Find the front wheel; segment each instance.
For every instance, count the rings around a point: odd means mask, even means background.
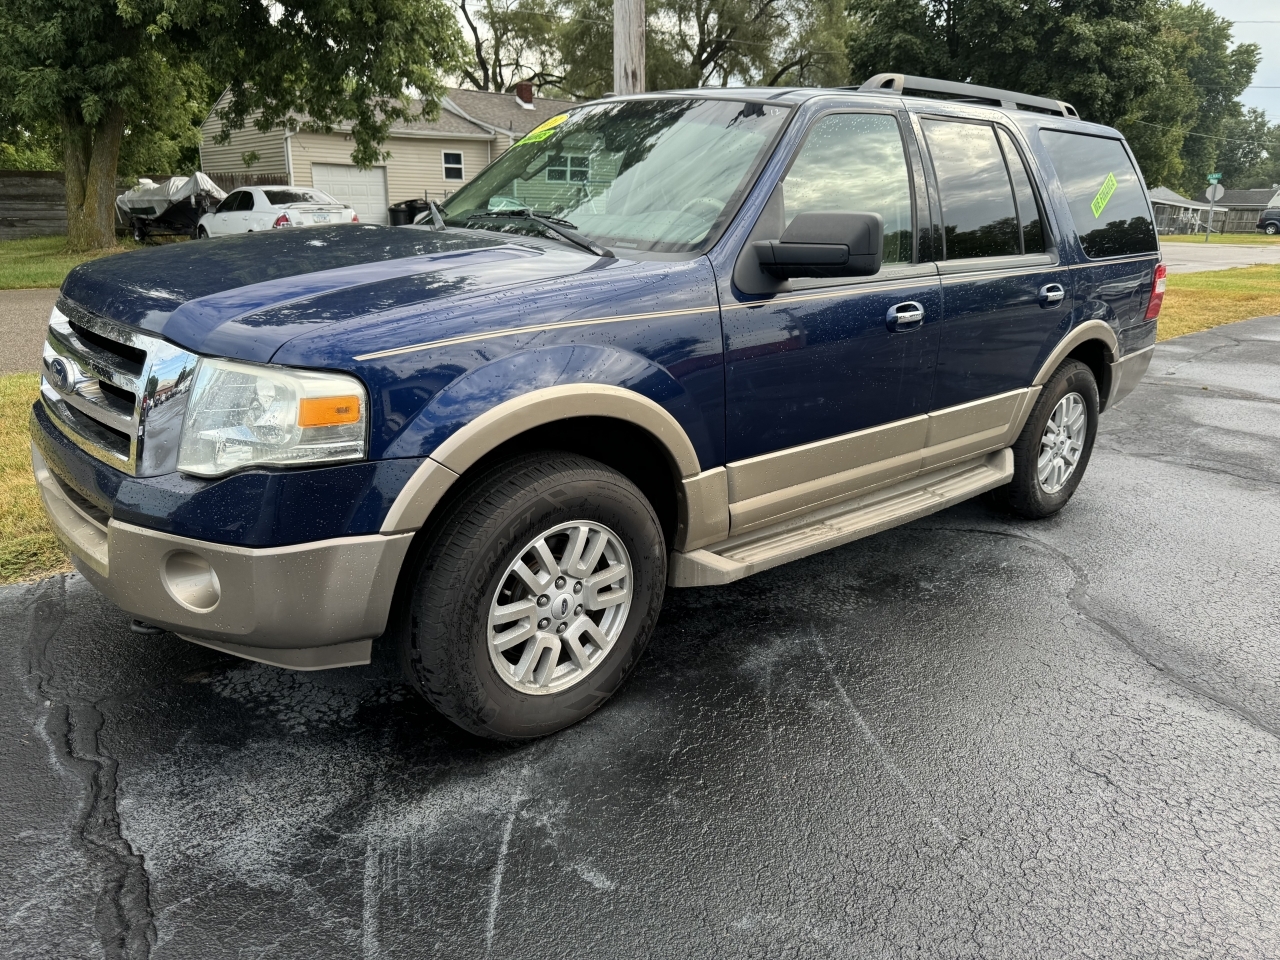
[[[209,234],[206,228],[202,226],[197,228],[196,239],[209,239]]]
[[[526,739],[552,733],[585,718],[618,689],[638,659],[657,621],[666,581],[666,551],[662,529],[650,504],[629,479],[601,464],[569,453],[541,453],[498,464],[467,486],[438,525],[418,565],[401,655],[409,681],[445,716],[471,733],[500,740]]]
[[[999,492],[1003,500],[1014,513],[1029,519],[1041,519],[1054,515],[1066,505],[1082,480],[1090,458],[1098,426],[1099,396],[1096,381],[1090,369],[1078,360],[1068,360],[1061,365],[1045,385],[1018,439],[1013,446],[1015,465],[1013,481]]]

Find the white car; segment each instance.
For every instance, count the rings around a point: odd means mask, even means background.
[[[307,187],[281,186],[244,187],[234,190],[221,201],[215,210],[202,216],[198,222],[197,237],[203,238],[289,227],[324,225],[359,221],[354,210],[319,190]]]

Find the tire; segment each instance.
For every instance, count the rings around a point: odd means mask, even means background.
[[[660,523],[650,503],[625,476],[599,463],[570,453],[540,452],[497,464],[470,483],[432,529],[430,539],[410,572],[412,588],[400,638],[403,668],[410,682],[445,716],[470,733],[497,740],[520,740],[548,735],[586,718],[620,687],[645,647],[660,612],[666,580],[666,548]],[[571,554],[574,532],[590,528],[583,554],[589,557],[598,545],[604,551],[589,572],[575,575]],[[538,562],[535,542],[541,537],[558,569],[553,572]],[[528,616],[490,622],[490,613],[499,603]],[[519,560],[527,575],[545,584],[535,596],[528,580],[512,570]],[[499,653],[498,646],[507,639],[532,634]],[[615,576],[626,574],[611,584],[599,584],[604,573]]]
[[[139,224],[135,223],[132,228],[132,237],[135,242],[142,243],[146,240],[148,235],[146,229]]]
[[[1265,225],[1264,231],[1268,235],[1275,235],[1280,232],[1280,224],[1274,222],[1270,222]]]
[[[202,226],[197,228],[196,239],[208,239],[209,235],[206,229]]]
[[[1072,497],[1087,469],[1097,431],[1099,408],[1099,395],[1096,381],[1090,369],[1078,360],[1067,360],[1058,368],[1045,385],[1013,448],[1015,463],[1013,481],[998,492],[1004,503],[1013,513],[1028,519],[1043,519],[1058,513]],[[1041,457],[1046,451],[1051,418],[1062,455],[1042,464]],[[1064,477],[1071,454],[1075,456],[1074,463]],[[1075,397],[1082,410],[1076,410],[1069,397]],[[1079,423],[1075,431],[1070,429],[1071,423]]]

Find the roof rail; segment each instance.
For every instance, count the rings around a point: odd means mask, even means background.
[[[1071,104],[1062,101],[972,84],[890,73],[881,73],[872,77],[857,88],[858,92],[881,92],[901,95],[926,94],[944,94],[946,98],[966,102],[989,104],[1011,109],[1026,110],[1079,119],[1079,114]]]

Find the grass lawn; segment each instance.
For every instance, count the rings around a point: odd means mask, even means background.
[[[56,236],[0,241],[0,289],[47,288],[58,288],[72,268],[85,261],[139,248],[130,238],[112,249],[87,253],[69,253],[66,248],[67,242],[65,236]]]
[[[38,395],[40,378],[35,374],[13,374],[0,377],[0,584],[34,579],[70,569],[69,558],[49,526],[32,474],[28,428],[28,411]]]
[[[1211,236],[1210,244],[1253,244],[1266,245],[1280,243],[1280,235],[1268,236],[1260,232],[1249,233],[1215,234]],[[1160,244],[1171,243],[1197,243],[1204,244],[1204,235],[1163,235],[1159,238]]]
[[[1280,265],[1256,265],[1242,268],[1170,275],[1167,279],[1166,294],[1158,324],[1158,340],[1164,340],[1237,321],[1261,316],[1280,315]]]

